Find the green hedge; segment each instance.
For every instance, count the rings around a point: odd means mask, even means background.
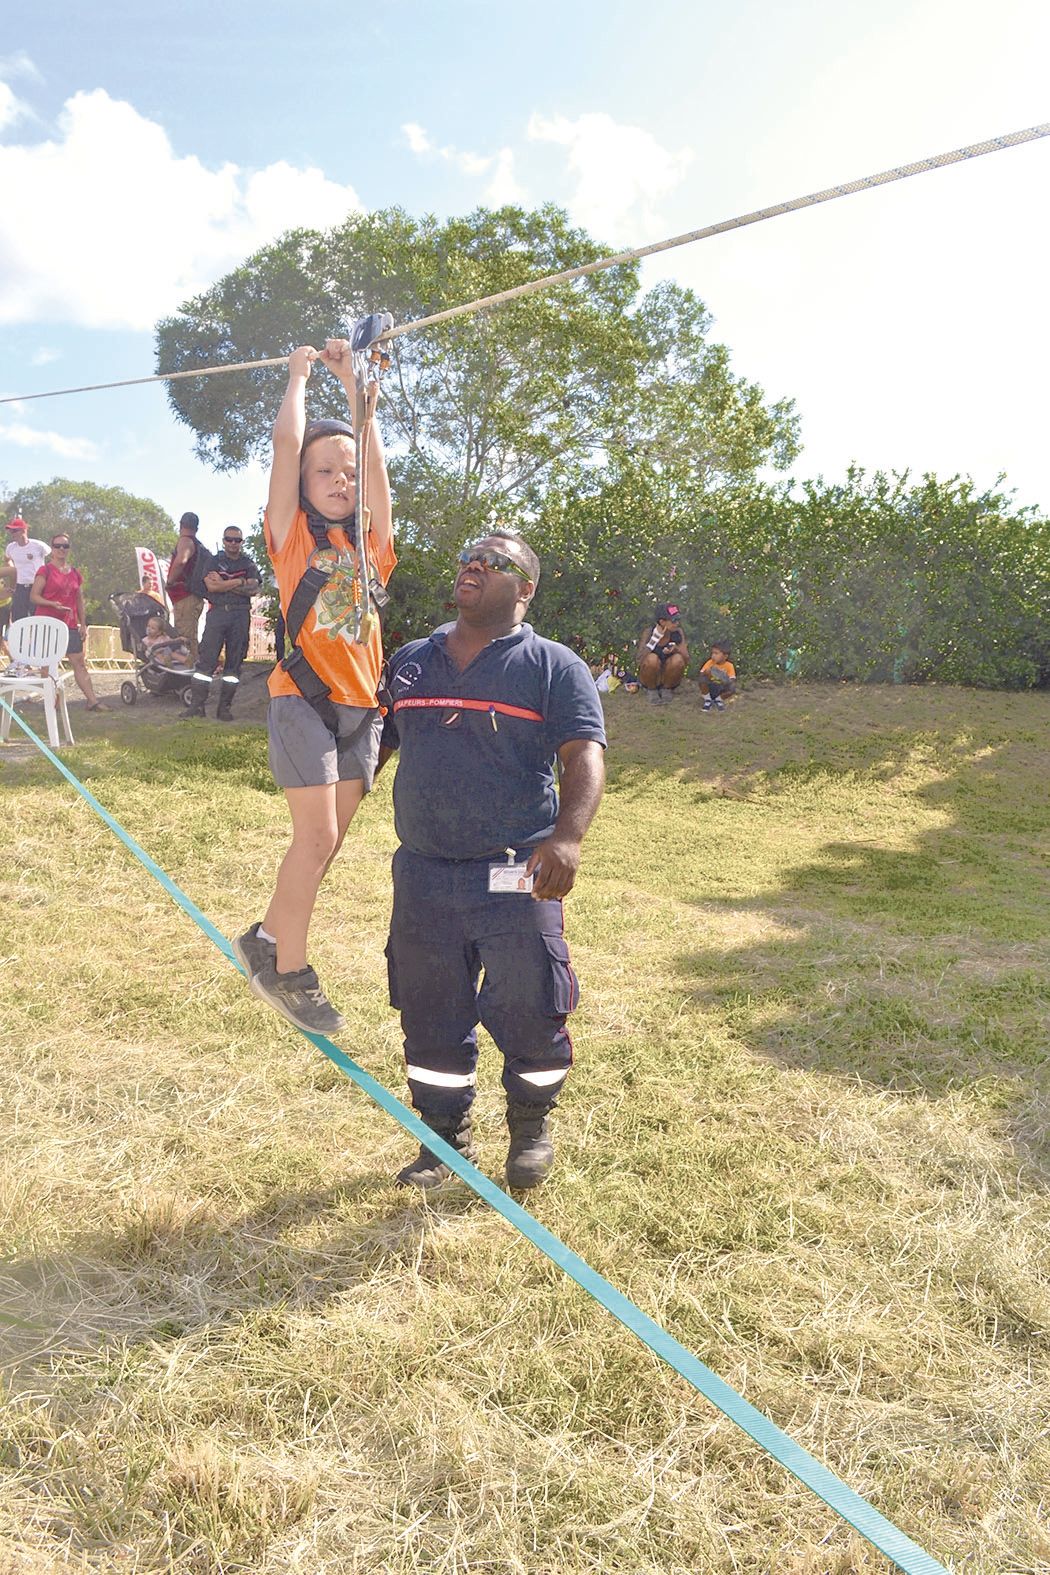
[[[1019,689],[1050,684],[1050,522],[999,493],[978,493],[970,481],[850,471],[845,482],[746,487],[693,498],[651,469],[639,466],[587,490],[546,500],[538,517],[516,521],[539,552],[544,572],[533,615],[541,631],[592,657],[612,649],[630,659],[657,600],[678,600],[695,653],[717,639],[729,641],[742,674],[882,682],[939,682]],[[386,624],[392,645],[421,634],[453,614],[451,556],[411,542],[403,547]]]

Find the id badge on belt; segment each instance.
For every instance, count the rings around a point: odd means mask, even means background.
[[[493,893],[517,893],[528,894],[532,892],[535,877],[527,872],[528,860],[516,861],[516,849],[507,848],[505,862],[488,864],[488,892]]]

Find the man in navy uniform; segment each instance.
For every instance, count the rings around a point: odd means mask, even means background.
[[[253,562],[243,551],[243,537],[239,528],[231,526],[224,531],[221,552],[212,559],[203,578],[203,585],[210,602],[192,678],[192,701],[186,716],[203,717],[213,674],[225,649],[216,720],[232,721],[231,709],[242,665],[248,650],[250,632],[251,598],[261,587],[261,575]]]
[[[399,649],[390,661],[390,700],[380,760],[401,749],[393,795],[399,847],[393,861],[394,902],[387,950],[391,1003],[401,1011],[410,1097],[425,1122],[467,1158],[475,1159],[471,1125],[477,1061],[476,1026],[481,1021],[503,1054],[510,1146],[505,1173],[512,1188],[532,1187],[546,1179],[555,1158],[547,1121],[573,1060],[566,1019],[578,1002],[578,987],[565,940],[562,901],[576,881],[583,838],[603,794],[605,733],[600,699],[586,664],[566,647],[538,636],[523,619],[540,580],[540,562],[517,532],[500,530],[462,551],[455,583],[456,622]],[[425,1147],[397,1178],[403,1184],[430,1187],[451,1172]],[[554,760],[560,763],[560,793],[555,789]]]

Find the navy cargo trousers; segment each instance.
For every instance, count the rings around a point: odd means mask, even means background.
[[[236,691],[242,665],[247,655],[250,641],[251,611],[243,597],[237,607],[210,607],[205,622],[204,631],[200,639],[197,660],[193,674],[193,682],[202,686],[206,698],[221,654],[225,651],[220,693],[229,700]]]
[[[393,858],[393,910],[387,953],[391,1005],[400,1010],[409,1087],[415,1108],[452,1121],[468,1111],[475,1095],[478,1022],[484,1026],[504,1056],[503,1085],[509,1100],[551,1108],[573,1061],[566,1019],[577,1003],[579,990],[564,937],[562,902],[535,900],[526,892],[489,893],[489,860],[445,860],[423,857],[401,846]]]

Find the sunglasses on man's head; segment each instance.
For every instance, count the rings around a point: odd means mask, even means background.
[[[478,564],[487,570],[494,570],[505,573],[512,572],[527,582],[532,578],[522,567],[509,557],[493,549],[468,547],[459,553],[458,560],[461,565]]]

